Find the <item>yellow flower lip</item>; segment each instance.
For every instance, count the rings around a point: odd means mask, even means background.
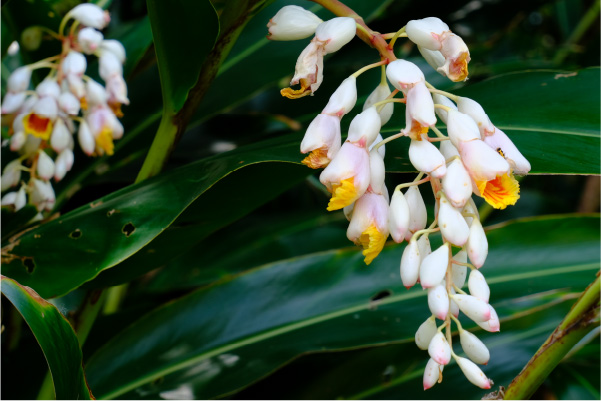
[[[372,225],[364,231],[359,238],[359,243],[364,249],[362,253],[365,257],[364,262],[368,265],[377,257],[382,250],[385,244],[387,237],[376,228],[375,225]]]
[[[309,155],[302,160],[301,163],[313,169],[317,169],[326,167],[330,162],[330,160],[327,155],[328,150],[324,145],[324,147],[316,149],[310,152]]]
[[[114,145],[112,135],[112,129],[105,125],[95,138],[96,144],[99,148],[103,149],[108,156],[113,155],[114,151]]]
[[[48,140],[52,131],[53,127],[52,121],[48,118],[40,116],[34,113],[30,113],[23,118],[24,129],[26,134],[29,134],[44,140]]]
[[[357,197],[357,190],[354,184],[354,177],[341,180],[340,184],[332,184],[332,197],[329,202],[327,209],[328,211],[332,211],[336,210],[341,209],[349,205],[355,201]]]
[[[508,173],[496,177],[492,180],[488,181],[476,181],[478,189],[482,197],[492,206],[497,209],[504,209],[510,205],[514,205],[520,197],[519,194],[520,189],[519,184],[512,174]]]
[[[281,95],[290,99],[297,99],[312,94],[311,86],[311,82],[306,79],[301,79],[300,82],[301,87],[299,89],[285,88],[280,91]]]

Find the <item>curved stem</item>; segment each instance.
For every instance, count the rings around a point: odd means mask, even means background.
[[[445,105],[439,104],[434,104],[434,107],[437,108],[442,109],[448,112],[449,111],[453,109]]]
[[[449,138],[442,133],[437,127],[433,126],[431,126],[432,131],[440,138],[449,139]]]
[[[389,47],[394,49],[394,45],[397,39],[404,33],[405,33],[406,26],[403,26],[400,30],[396,32],[389,43]],[[405,36],[407,36],[406,34]]]
[[[401,190],[401,189],[416,185],[420,185],[431,180],[429,176],[425,178],[421,179],[418,178],[421,178],[419,175],[417,179],[412,182],[408,183],[400,184],[395,188],[395,191]],[[421,176],[424,173],[420,173]]]
[[[598,276],[584,291],[563,320],[536,353],[516,378],[510,384],[505,391],[504,399],[529,399],[539,386],[570,350],[577,343],[595,326],[599,325],[600,280]]]
[[[382,61],[377,62],[363,67],[351,75],[352,76],[356,78],[364,72],[368,70],[376,67],[385,65],[387,63],[386,60],[382,60]]]
[[[456,102],[458,101],[459,96],[454,95],[448,92],[436,89],[433,87],[429,87],[432,85],[428,84],[427,83],[430,92],[433,93],[440,94]]]

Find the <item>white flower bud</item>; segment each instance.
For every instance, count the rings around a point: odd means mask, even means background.
[[[22,92],[28,89],[30,83],[31,75],[31,70],[26,66],[20,67],[14,70],[9,77],[7,83],[7,91],[15,93]]]
[[[63,73],[68,76],[73,75],[80,77],[83,75],[87,67],[86,58],[81,53],[74,51],[70,51],[66,57],[62,60],[61,67]]]
[[[455,159],[448,165],[446,173],[442,180],[442,186],[446,197],[453,206],[457,208],[463,208],[472,195],[472,182],[469,173],[459,159]]]
[[[114,54],[123,65],[126,59],[126,52],[124,46],[117,40],[107,39],[109,40],[103,40],[100,45],[100,53],[106,52],[110,52]]]
[[[448,200],[443,196],[440,200],[440,203],[438,215],[438,224],[441,230],[441,233],[445,240],[457,246],[462,246],[467,242],[470,231],[468,226],[460,211],[452,206]]]
[[[80,46],[84,53],[89,54],[93,54],[97,50],[104,38],[102,33],[90,27],[87,27],[80,30],[78,36],[78,42]]]
[[[117,57],[113,53],[109,52],[104,52],[99,58],[99,74],[103,79],[106,83],[112,76],[119,75],[123,76],[123,68],[121,63]]]
[[[319,24],[323,22],[321,19],[311,12],[301,7],[293,5],[289,5],[280,9],[267,25],[269,29],[268,39],[273,40],[283,41],[304,39],[314,34]]]
[[[67,148],[57,156],[55,164],[55,173],[54,177],[56,181],[60,181],[72,167],[74,160],[73,152]]]
[[[440,50],[442,45],[439,37],[445,32],[450,30],[447,24],[446,24],[438,18],[434,17],[430,17],[421,19],[409,21],[406,26],[406,33],[411,41],[424,48],[431,50]]]
[[[36,87],[36,91],[39,97],[49,96],[57,100],[61,93],[60,88],[56,80],[51,78],[46,78]]]
[[[371,191],[376,194],[383,194],[388,191],[385,186],[385,165],[383,159],[377,151],[373,151],[375,152],[370,152],[370,183]],[[388,195],[384,197],[388,200]]]
[[[391,199],[389,211],[389,227],[390,233],[394,241],[400,244],[404,239],[409,227],[410,217],[409,206],[401,190],[395,190]]]
[[[356,103],[357,99],[356,78],[352,76],[346,78],[331,96],[327,104],[321,113],[328,114],[335,116],[341,116],[349,113]]]
[[[478,268],[482,267],[488,254],[488,244],[485,232],[480,221],[476,219],[472,221],[470,228],[470,233],[466,248],[469,258],[473,265]]]
[[[0,180],[1,182],[1,190],[2,192],[18,184],[20,180],[21,174],[21,162],[19,159],[15,159],[7,164],[4,169]]]
[[[427,135],[422,135],[422,140],[417,140],[411,139],[409,150],[409,158],[414,167],[419,171],[431,173],[433,177],[438,178],[443,177],[446,173],[446,169],[445,158],[433,144],[426,139]]]
[[[445,59],[441,52],[437,50],[432,50],[419,46],[418,47],[419,52],[422,56],[431,67],[442,75],[445,75],[444,72],[440,71],[439,68],[443,67],[445,63]]]
[[[14,92],[7,92],[2,101],[1,114],[12,114],[17,113],[27,98],[27,94],[24,92],[12,93]]]
[[[33,179],[33,189],[31,193],[30,198],[31,203],[37,207],[38,211],[47,210],[52,210],[55,202],[55,194],[52,185],[48,182],[37,179]]]
[[[426,257],[432,253],[430,241],[428,235],[421,235],[417,241],[421,259],[421,261],[423,261],[425,257]]]
[[[54,174],[54,162],[50,156],[41,150],[37,153],[39,154],[37,164],[37,175],[44,180],[49,180]]]
[[[69,115],[78,115],[80,108],[80,102],[72,93],[68,92],[64,92],[59,96],[58,100],[59,108],[64,112]]]
[[[484,322],[480,322],[476,321],[476,322],[480,327],[489,332],[496,332],[500,331],[500,322],[497,314],[493,307],[489,304],[488,307],[489,307],[490,315],[490,319]]]
[[[390,62],[386,69],[386,74],[388,79],[395,88],[405,93],[419,82],[424,82],[425,78],[422,71],[414,64],[405,60],[400,59]]]
[[[405,248],[401,259],[400,270],[401,279],[403,284],[406,288],[409,288],[416,284],[419,274],[419,268],[421,260],[419,249],[416,241],[410,241]]]
[[[8,193],[2,198],[1,202],[2,206],[6,206],[13,205],[16,212],[22,208],[26,205],[26,197],[25,186],[22,185],[18,191]]]
[[[72,94],[79,99],[83,98],[85,95],[85,85],[83,79],[76,75],[72,74],[66,76],[67,85]]]
[[[368,148],[369,151],[372,152],[371,151],[376,145],[382,141],[383,141],[383,138],[381,134],[379,133],[374,142]],[[385,156],[385,145],[383,145],[378,147],[377,151],[383,159]]]
[[[483,322],[488,321],[491,317],[491,312],[488,304],[485,302],[473,296],[469,295],[459,294],[453,295],[453,299],[457,304],[462,312],[471,319],[476,322]]]
[[[503,131],[495,127],[494,134],[484,137],[484,142],[493,149],[502,154],[503,156],[509,163],[516,174],[526,174],[531,170],[531,166],[527,159],[522,155],[518,149]]]
[[[460,330],[460,342],[463,349],[469,359],[478,364],[482,364],[486,365],[490,359],[490,355],[489,351],[482,341],[477,338],[474,334],[465,330]]]
[[[489,181],[498,176],[509,173],[510,167],[506,160],[481,140],[474,140],[467,142],[461,142],[458,148],[464,165],[474,180],[479,181]]]
[[[110,17],[107,11],[105,11],[97,5],[89,3],[84,3],[76,6],[70,11],[69,11],[68,15],[80,22],[81,24],[92,27],[98,29],[103,29],[110,21]]]
[[[122,75],[112,75],[106,83],[106,88],[109,98],[108,102],[114,103],[118,103],[127,105],[129,104],[129,100],[127,96],[127,86],[124,79]]]
[[[476,270],[472,270],[469,277],[468,283],[468,287],[471,295],[487,303],[489,302],[490,290],[483,275],[480,271]]]
[[[376,103],[385,99],[392,93],[386,81],[381,83],[380,83],[368,97],[363,106],[363,110],[366,110],[371,107]],[[393,113],[394,109],[394,104],[395,103],[391,102],[386,104],[380,109],[379,114],[381,121],[382,126],[386,124],[390,119]]]
[[[433,100],[435,104],[440,104],[449,107],[454,110],[457,110],[457,106],[448,98],[440,94],[433,94]],[[440,108],[436,108],[435,111],[436,115],[447,125],[448,112],[444,109]],[[448,142],[447,140],[443,142]]]
[[[413,139],[419,138],[421,134],[426,133],[429,127],[434,126],[436,122],[435,111],[434,104],[431,95],[424,82],[419,82],[408,90],[406,98],[407,105],[406,110],[406,127],[402,131],[403,134],[409,136]]]
[[[376,139],[381,127],[381,121],[375,107],[371,107],[366,110],[356,115],[351,122],[347,140],[351,142],[358,142],[362,139],[364,140],[367,146],[370,146]]]
[[[10,140],[10,150],[15,152],[21,149],[25,143],[27,139],[27,136],[23,130],[21,130],[14,133]]]
[[[454,146],[459,148],[459,142],[467,142],[476,139],[480,139],[480,133],[476,123],[469,115],[453,110],[449,110],[447,113],[447,130],[449,138]]]
[[[71,140],[71,134],[68,129],[62,118],[58,118],[55,123],[52,131],[50,143],[52,148],[58,153],[62,152],[63,150],[67,148]]]
[[[91,131],[88,125],[85,121],[81,121],[79,126],[78,135],[78,141],[82,150],[86,155],[90,156],[94,153],[95,147],[95,141]]]
[[[347,221],[350,221],[352,218],[353,213],[354,209],[355,203],[353,203],[343,208],[343,212]]]
[[[316,39],[322,42],[326,42],[325,47],[326,54],[332,53],[337,51],[346,44],[352,40],[356,32],[356,22],[354,18],[346,17],[336,17],[321,23],[317,26],[315,34]]]
[[[493,135],[495,128],[490,119],[480,104],[473,100],[469,98],[463,97],[458,97],[457,102],[457,107],[459,112],[469,115],[476,123],[479,129],[480,133],[483,138],[488,135]]]
[[[437,328],[435,318],[436,317],[432,316],[422,323],[418,329],[415,335],[415,341],[417,346],[422,350],[427,350],[432,339],[437,333]]]
[[[430,358],[428,362],[424,371],[423,382],[424,391],[434,386],[438,381],[441,373],[445,366],[437,363],[437,362]]]
[[[451,358],[451,349],[443,333],[439,332],[434,335],[428,347],[428,352],[431,358],[436,362],[442,365],[445,365],[449,363]]]
[[[435,317],[441,320],[445,320],[449,310],[449,297],[444,285],[438,285],[438,286],[428,289],[428,305],[430,310]]]
[[[451,276],[453,284],[459,288],[463,287],[465,283],[467,275],[467,266],[460,265],[453,263],[452,266]],[[463,263],[467,263],[467,254],[463,249],[453,256],[453,259],[459,262]]]
[[[406,235],[406,240],[410,240],[411,236],[417,231],[425,228],[427,223],[427,210],[419,189],[417,185],[414,185],[409,188],[405,194],[405,198],[409,206],[410,216],[409,232]]]
[[[423,288],[430,288],[439,285],[444,279],[447,270],[449,259],[449,246],[445,242],[445,244],[429,255],[423,258],[419,271],[420,271],[420,282]]]
[[[459,357],[455,357],[455,359],[464,374],[469,381],[473,384],[483,389],[491,389],[491,382],[484,374],[478,366],[467,358]]]
[[[471,214],[475,215],[479,222],[480,218],[479,213],[474,201],[471,197],[466,204],[464,208],[464,212],[467,214]],[[466,223],[471,226],[471,224],[473,220],[473,218],[469,216],[466,216],[465,219],[466,219]]]
[[[458,317],[459,315],[459,308],[455,301],[451,298],[450,301],[450,311],[453,316]],[[456,292],[454,288],[451,288],[450,290],[450,294],[451,296],[456,294]]]
[[[86,82],[86,99],[90,107],[93,107],[98,105],[102,105],[106,104],[108,97],[107,93],[104,87],[101,84],[91,79]]]

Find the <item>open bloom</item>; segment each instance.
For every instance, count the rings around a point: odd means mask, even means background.
[[[341,147],[341,141],[340,120],[338,117],[326,114],[319,114],[314,119],[309,126],[301,143],[301,152],[310,154],[301,162],[309,167],[315,169],[322,168],[328,165]]]
[[[329,164],[323,171],[320,176],[320,180],[332,195],[327,210],[330,211],[341,209],[353,203],[367,190],[370,179],[370,168],[369,155],[364,143],[354,143],[347,141],[342,146],[340,150]]]
[[[314,93],[319,87],[323,79],[323,57],[327,54],[337,51],[354,37],[356,30],[356,23],[353,18],[345,17],[337,17],[322,23],[316,29],[315,36],[310,43],[303,51],[297,60],[295,70],[295,74],[290,83],[291,86],[300,84],[300,88],[295,90],[291,88],[286,88],[281,90],[281,95],[292,99],[299,98]]]
[[[407,90],[406,103],[406,128],[402,130],[402,134],[409,136],[413,139],[419,139],[421,135],[427,133],[430,127],[436,125],[436,120],[433,100],[424,82],[419,82]]]
[[[376,194],[371,192],[367,192],[356,201],[351,220],[347,232],[347,238],[363,248],[364,261],[368,265],[377,257],[383,248],[389,233],[387,217],[388,215],[388,204],[383,194]]]
[[[53,123],[57,116],[58,108],[57,102],[54,98],[46,96],[37,100],[33,107],[32,111],[23,118],[23,124],[25,133],[44,140],[48,140],[53,129]]]
[[[267,25],[269,31],[267,38],[271,40],[285,41],[303,39],[308,37],[314,34],[319,24],[323,22],[321,19],[311,12],[301,7],[293,5],[289,5],[280,9]]]

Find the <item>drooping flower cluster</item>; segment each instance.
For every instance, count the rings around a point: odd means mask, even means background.
[[[110,19],[107,12],[92,4],[80,4],[67,13],[63,19],[58,33],[51,34],[62,42],[61,54],[16,69],[8,78],[7,91],[1,106],[3,124],[8,124],[11,137],[7,143],[12,151],[19,153],[19,157],[7,164],[2,173],[2,192],[11,190],[2,197],[2,206],[13,206],[17,211],[28,203],[35,205],[39,211],[52,210],[55,202],[55,194],[50,180],[60,181],[74,164],[74,135],[77,130],[77,140],[83,152],[89,156],[112,155],[114,151],[113,141],[122,137],[123,127],[117,118],[122,116],[121,105],[129,104],[126,85],[123,75],[123,64],[126,56],[124,46],[116,40],[105,40],[100,30],[106,26]],[[104,85],[85,75],[88,63],[88,56],[98,56],[100,78],[104,80]],[[38,69],[50,69],[49,73],[33,90],[29,90],[33,71]],[[62,34],[69,21],[71,26],[68,34]],[[24,171],[29,177],[22,177]]]
[[[408,289],[419,282],[428,292],[428,305],[432,314],[418,329],[415,338],[418,347],[428,351],[430,358],[424,372],[424,390],[442,379],[442,370],[453,358],[470,382],[482,388],[490,388],[491,382],[476,364],[487,364],[489,357],[488,349],[474,334],[463,329],[458,318],[461,312],[488,332],[500,330],[498,315],[489,303],[490,290],[480,269],[488,256],[488,242],[471,194],[479,196],[498,210],[516,203],[519,196],[519,185],[513,174],[527,174],[531,166],[503,131],[495,127],[481,106],[474,100],[438,90],[427,82],[421,70],[413,63],[384,56],[381,50],[382,60],[361,69],[343,81],[320,114],[309,125],[301,144],[301,153],[308,154],[302,163],[314,169],[323,168],[320,180],[331,194],[327,211],[343,209],[349,222],[347,237],[362,248],[366,264],[370,264],[383,248],[389,235],[397,243],[408,241],[399,264],[402,284]],[[467,80],[469,52],[463,40],[452,32],[446,24],[437,18],[409,21],[399,32],[380,36],[392,39],[387,47],[392,48],[397,37],[407,37],[416,44],[428,63],[443,75],[454,81]],[[390,199],[385,183],[384,143],[403,137],[409,137],[409,160],[419,173],[415,181],[397,186]],[[383,69],[382,81],[369,96],[361,112],[351,121],[346,141],[342,141],[340,120],[353,109],[357,100],[356,78],[364,71],[379,66]],[[288,33],[281,38],[299,39],[292,32],[303,31],[306,38],[319,23],[319,19],[303,9],[284,7],[269,24]],[[399,133],[383,139],[379,132],[392,116],[394,103],[405,103],[406,126]],[[430,181],[435,200],[434,221],[427,227],[428,216],[419,185]],[[466,357],[457,356],[452,350],[451,321],[455,321],[459,331],[460,342]],[[443,245],[432,252],[428,235],[441,231]],[[292,84],[299,82],[296,77],[308,70],[301,54]],[[332,30],[330,40],[337,42],[340,34],[348,43],[348,32]],[[446,136],[435,125],[441,120],[446,125]],[[301,82],[301,93],[306,94],[310,86]],[[321,59],[313,70],[319,72],[323,67]],[[462,291],[467,279],[469,293]],[[404,98],[394,98],[400,92]],[[391,92],[389,83],[396,89]]]

